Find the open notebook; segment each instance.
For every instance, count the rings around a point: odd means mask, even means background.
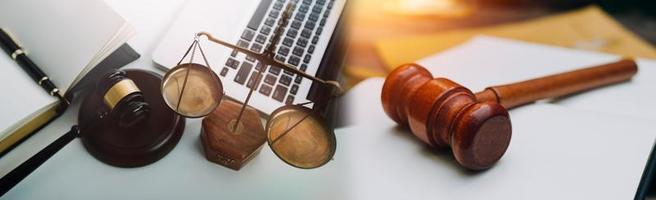
[[[84,86],[85,80],[102,75],[108,67],[119,67],[121,63],[126,63],[139,57],[129,46],[124,45],[128,38],[134,34],[134,29],[121,17],[107,6],[104,1],[97,0],[50,1],[28,0],[5,0],[0,3],[0,27],[11,35],[14,40],[26,51],[28,56],[45,72],[65,96],[71,100],[74,93]],[[26,72],[3,51],[0,57],[0,90],[4,93],[0,99],[0,152],[3,152],[38,128],[42,126],[57,115],[56,109],[59,104],[58,99],[50,96],[30,78]]]

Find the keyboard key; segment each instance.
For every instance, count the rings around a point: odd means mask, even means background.
[[[260,82],[262,77],[262,74],[257,72],[253,71],[247,83],[247,87],[249,88],[256,89]]]
[[[312,41],[312,44],[316,44],[318,42],[319,38],[319,37],[315,35],[312,39],[311,43]]]
[[[301,76],[296,76],[294,80],[295,83],[300,84],[302,80],[303,77]]]
[[[297,20],[295,20],[291,23],[291,27],[296,29],[300,29],[300,28],[302,24],[302,22]]]
[[[276,3],[275,1],[273,8],[277,10],[281,10],[283,6],[283,2],[277,1]]]
[[[298,66],[301,60],[300,59],[300,58],[294,55],[290,56],[289,60],[289,64],[296,66]]]
[[[305,14],[299,12],[299,13],[296,14],[294,18],[295,20],[302,21],[305,19]]]
[[[299,38],[296,43],[298,46],[305,47],[307,46],[308,40],[303,38]]]
[[[266,36],[261,34],[259,34],[256,38],[255,40],[260,44],[264,44],[266,41]]]
[[[312,32],[311,30],[306,28],[307,29],[303,29],[301,33],[301,37],[306,38],[304,39],[309,39],[311,36]]]
[[[310,54],[306,54],[306,55],[303,60],[304,63],[309,63],[310,59],[311,59],[311,55]]]
[[[278,16],[280,13],[279,11],[273,10],[269,13],[269,17],[271,17],[275,19],[276,18],[278,18]]]
[[[316,5],[312,8],[312,12],[316,13],[320,13],[322,10],[322,6],[320,5]]]
[[[286,59],[285,58],[284,56],[280,55],[276,55],[274,59],[280,62],[284,63]]]
[[[310,45],[308,48],[308,50],[307,50],[309,54],[312,54],[315,48],[315,46],[314,45]]]
[[[282,46],[278,49],[278,54],[280,55],[287,56],[290,50],[288,47]]]
[[[305,28],[310,29],[314,29],[315,25],[316,25],[315,22],[311,21],[307,21],[305,24]]]
[[[227,63],[226,61],[226,66],[231,67],[229,68],[237,69],[238,65],[239,65],[239,61],[236,60],[232,58],[228,58]]]
[[[280,83],[286,86],[289,86],[292,81],[292,78],[291,77],[286,75],[282,75],[280,78],[279,83]]]
[[[285,103],[285,104],[289,105],[293,104],[294,100],[294,96],[290,95],[289,95],[286,100]]]
[[[267,75],[264,80],[265,83],[272,85],[274,85],[276,81],[276,76],[275,76],[271,74],[267,74]]]
[[[247,29],[242,33],[241,38],[247,41],[251,41],[255,35],[255,32],[249,29]]]
[[[291,88],[290,93],[295,95],[296,94],[297,94],[299,87],[298,85],[293,85]]]
[[[237,42],[237,46],[244,48],[248,48],[249,44],[249,43],[243,40],[240,40]]]
[[[300,68],[298,69],[304,72],[307,70],[307,65],[306,64],[302,64]]]
[[[319,35],[320,35],[323,29],[323,27],[318,27],[316,31],[316,34]]]
[[[265,71],[267,66],[263,64],[258,62],[255,68],[256,70],[264,72]]]
[[[318,0],[315,2],[319,5],[323,5],[322,6],[325,4],[325,0]]]
[[[291,38],[287,37],[284,39],[283,40],[283,45],[288,46],[286,47],[291,47],[293,44],[293,40]]]
[[[243,62],[234,79],[234,81],[240,84],[244,84],[251,70],[253,65],[252,64],[247,62]]]
[[[228,71],[228,68],[227,67],[223,67],[223,68],[220,73],[221,76],[225,77]]]
[[[269,19],[268,17],[265,21],[265,25],[272,26],[274,25],[275,21],[275,19],[269,17]]]
[[[311,4],[312,0],[303,0],[304,1],[301,3],[305,4],[309,4],[307,5]]]
[[[309,9],[309,5],[305,4],[302,4],[299,8],[299,12],[303,13],[307,13]]]
[[[295,47],[292,53],[297,56],[299,56],[299,57],[303,55],[304,51],[304,49],[300,47],[296,46],[298,47]]]
[[[273,93],[272,98],[280,102],[282,102],[287,92],[287,88],[283,86],[279,85],[277,85]]]
[[[246,59],[247,61],[254,62],[256,61],[255,58],[251,57],[252,56],[247,56]]]
[[[237,50],[233,50],[230,55],[233,57],[236,57],[238,53],[238,51]]]
[[[270,0],[263,0],[262,2],[261,0],[253,15],[247,25],[247,27],[253,30],[257,30],[265,16],[267,10],[272,1]]]
[[[287,70],[283,70],[284,74],[286,74],[290,76],[294,76],[295,73],[291,71]]]
[[[311,13],[309,17],[309,20],[312,21],[317,21],[319,18],[319,14],[317,13]]]
[[[326,22],[326,18],[322,18],[319,24],[320,26],[324,26]]]
[[[269,96],[272,90],[272,87],[268,85],[264,84],[260,86],[260,88],[259,92],[262,94],[266,96]]]
[[[298,30],[296,29],[292,29],[294,28],[288,30],[286,35],[291,38],[295,38],[298,33]]]
[[[251,46],[250,50],[256,52],[260,53],[259,52],[261,51],[262,47],[262,45],[257,43],[253,43]]]
[[[273,74],[278,75],[280,74],[281,68],[275,66],[271,66],[269,69],[269,72]]]
[[[271,31],[271,27],[267,26],[263,26],[261,30],[260,29],[260,33],[264,34],[265,35],[269,35]]]

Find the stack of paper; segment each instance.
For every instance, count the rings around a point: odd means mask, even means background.
[[[597,6],[591,6],[567,13],[520,22],[487,27],[449,31],[437,34],[402,38],[392,38],[379,41],[376,45],[379,54],[385,63],[390,69],[404,63],[413,61],[433,54],[460,44],[479,34],[484,34],[538,43],[554,45],[565,47],[601,51],[620,55],[652,58],[656,58],[656,49],[648,43],[622,26]]]

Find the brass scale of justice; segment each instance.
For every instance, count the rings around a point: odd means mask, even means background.
[[[276,46],[292,12],[294,4],[289,3],[282,14],[269,44],[263,53],[254,52],[215,38],[207,32],[201,32],[197,33],[192,43],[176,66],[166,73],[162,82],[162,95],[167,105],[174,111],[183,116],[193,118],[204,117],[218,111],[218,115],[211,116],[222,118],[214,121],[229,123],[214,123],[213,126],[221,126],[217,130],[231,133],[237,135],[246,131],[255,132],[250,135],[263,131],[258,114],[246,115],[248,104],[255,89],[261,83],[262,73],[266,68],[257,69],[256,79],[254,85],[250,89],[244,102],[236,118],[228,112],[235,111],[218,104],[227,104],[238,105],[231,102],[221,101],[224,95],[222,83],[216,74],[212,71],[199,42],[202,36],[206,36],[208,40],[220,45],[230,48],[253,58],[260,62],[264,66],[279,67],[313,81],[329,86],[331,90],[330,101],[344,92],[338,82],[323,80],[305,73],[292,66],[274,60]],[[307,102],[298,104],[282,106],[274,111],[267,122],[265,127],[267,142],[271,149],[281,160],[294,167],[308,169],[320,167],[332,159],[336,148],[336,141],[332,128],[327,126],[324,119],[317,113],[317,109],[313,110],[304,106],[314,102]],[[193,62],[197,48],[200,53],[204,62],[205,66]],[[189,61],[183,64],[183,60],[189,55]],[[200,140],[208,140],[202,134]],[[320,107],[327,105],[315,105],[315,108]],[[228,166],[238,170],[241,166],[234,167]],[[222,163],[227,165],[231,163]]]
[[[274,153],[286,163],[297,168],[310,169],[322,166],[332,159],[336,148],[336,139],[332,128],[327,126],[325,120],[316,112],[320,109],[312,110],[305,106],[313,102],[282,106],[271,114],[264,131],[258,112],[247,106],[255,87],[251,87],[246,99],[239,110],[239,104],[230,100],[223,100],[223,88],[220,80],[210,67],[199,43],[200,36],[206,36],[209,40],[250,56],[267,66],[275,66],[330,87],[330,98],[321,104],[315,104],[314,108],[321,108],[344,92],[337,81],[327,81],[308,75],[292,66],[274,60],[274,50],[294,6],[291,2],[283,13],[269,45],[262,54],[253,52],[212,37],[209,33],[201,32],[196,35],[192,44],[177,65],[166,74],[163,80],[154,73],[138,69],[111,72],[102,77],[93,93],[86,96],[79,107],[78,124],[0,179],[0,197],[7,192],[70,142],[78,137],[89,153],[104,163],[119,167],[137,167],[150,164],[165,156],[178,142],[184,129],[185,121],[182,117],[197,118],[208,116],[203,121],[204,126],[207,118],[220,118],[216,121],[228,123],[210,123],[224,136],[243,139],[255,135],[260,138],[259,143],[250,142],[251,151],[246,159],[239,162],[218,163],[230,168],[237,170],[255,155],[262,145],[264,136]],[[200,51],[206,66],[192,62],[196,49]],[[221,149],[233,153],[242,150],[243,146],[234,145]],[[256,86],[260,83],[262,69],[257,74]],[[188,64],[181,62],[191,53]]]

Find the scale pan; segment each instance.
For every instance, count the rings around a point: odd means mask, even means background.
[[[310,169],[319,167],[331,160],[335,152],[336,145],[335,136],[332,130],[325,125],[324,120],[309,108],[297,105],[287,105],[277,109],[272,113],[271,118],[267,123],[266,128],[267,140],[268,144],[274,153],[281,159],[292,166],[305,169]]]
[[[185,63],[177,66],[167,72],[162,82],[162,95],[168,107],[180,115],[191,118],[196,118],[206,116],[218,106],[223,96],[223,86],[216,74],[208,67],[194,63]]]

